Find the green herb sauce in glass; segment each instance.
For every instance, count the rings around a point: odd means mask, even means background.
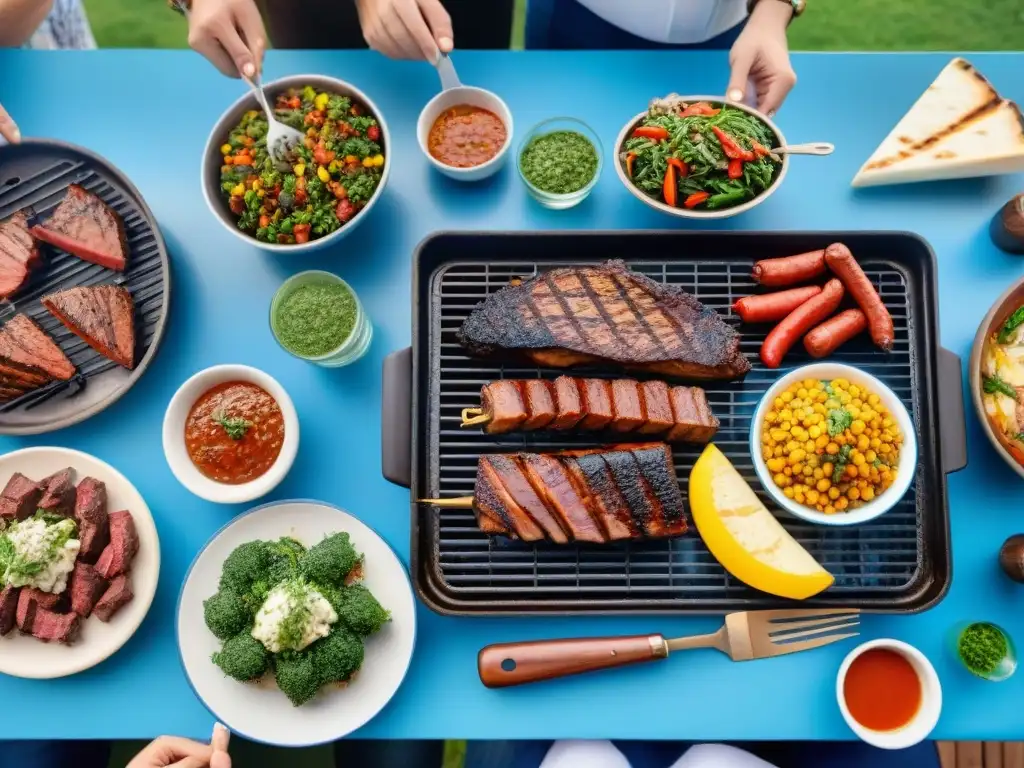
[[[991,675],[997,670],[1009,652],[1008,642],[1002,631],[993,625],[979,621],[966,627],[960,635],[957,645],[957,651],[964,665],[974,674],[984,677]]]
[[[567,194],[581,190],[594,178],[598,167],[598,154],[592,142],[579,132],[562,130],[541,135],[532,139],[523,150],[519,160],[521,171],[528,182],[542,191],[555,194]]]
[[[305,357],[321,357],[337,349],[351,334],[356,323],[358,310],[354,294],[344,285],[326,282],[305,284],[294,289],[283,299],[276,312],[276,333],[282,345],[297,355]]]

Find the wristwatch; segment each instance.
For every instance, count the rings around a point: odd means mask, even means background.
[[[167,0],[168,6],[173,10],[183,15],[187,12],[191,10],[192,0]]]
[[[806,7],[806,0],[772,0],[775,1],[779,1],[791,6],[793,13],[791,18],[795,18],[801,15],[804,11]],[[754,8],[761,0],[747,0],[747,5],[748,15],[753,12]]]

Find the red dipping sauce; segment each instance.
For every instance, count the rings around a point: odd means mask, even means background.
[[[495,113],[482,108],[468,105],[457,105],[446,110],[435,120],[428,134],[427,146],[431,156],[445,165],[461,168],[479,166],[495,157],[507,141],[507,128]]]
[[[886,648],[873,648],[864,652],[853,661],[848,670],[843,685],[843,696],[851,716],[865,728],[879,732],[893,731],[905,726],[913,720],[921,706],[922,698],[922,683],[910,661],[900,653]]]

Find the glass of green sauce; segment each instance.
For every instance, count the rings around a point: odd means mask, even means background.
[[[369,347],[372,337],[372,326],[356,294],[346,282],[332,273],[316,270],[299,273],[286,280],[278,290],[271,303],[270,318],[271,329],[278,343],[292,355],[325,367],[338,367],[350,364],[362,357]]]
[[[553,209],[565,209],[577,205],[589,195],[599,178],[603,163],[603,152],[601,143],[595,132],[583,122],[572,118],[560,117],[543,121],[532,128],[526,135],[519,148],[517,165],[522,179],[531,195],[543,206]]]
[[[965,668],[974,675],[993,682],[1005,680],[1013,674],[1017,665],[1015,648],[1010,637],[1001,627],[989,622],[974,622],[961,624],[954,628],[952,635],[954,652]]]

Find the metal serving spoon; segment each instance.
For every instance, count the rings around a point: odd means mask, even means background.
[[[825,142],[813,142],[808,143],[772,148],[771,150],[772,154],[811,155],[823,156],[832,154],[835,148],[834,144]]]
[[[435,66],[441,81],[442,90],[448,90],[458,88],[462,86],[461,82],[458,77],[453,64],[448,54],[443,53],[439,53]]]

